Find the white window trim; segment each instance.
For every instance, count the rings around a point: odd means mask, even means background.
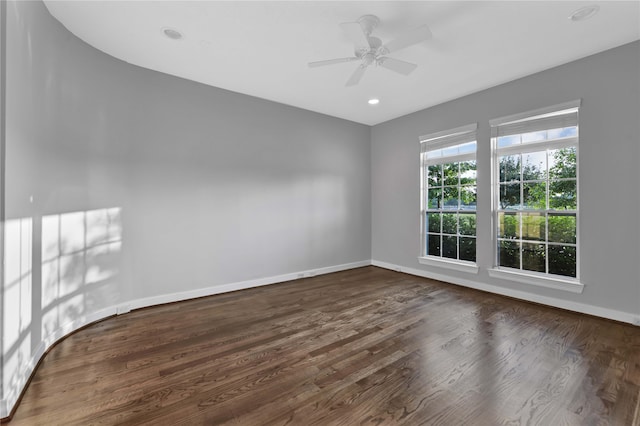
[[[538,273],[534,271],[529,271],[504,267],[496,265],[498,256],[497,249],[498,243],[497,228],[496,224],[498,207],[498,201],[496,197],[496,191],[499,184],[498,171],[496,164],[498,155],[509,155],[513,152],[523,152],[521,145],[499,148],[497,146],[497,138],[494,134],[494,128],[502,124],[550,113],[581,107],[581,99],[564,103],[498,118],[490,120],[492,153],[491,158],[491,169],[492,183],[491,187],[492,207],[491,221],[492,231],[493,258],[494,266],[488,269],[489,275],[493,278],[499,278],[536,286],[566,291],[579,294],[583,293],[584,285],[580,280],[580,256],[578,256],[576,266],[577,278],[565,277],[559,275]],[[579,136],[548,141],[553,148],[559,148],[574,144],[579,153]],[[576,248],[580,254],[580,216],[579,213],[576,217],[576,237],[577,241]],[[529,144],[537,148],[543,145],[547,146],[547,141],[539,143],[533,142]],[[580,168],[578,164],[576,180],[579,189]],[[580,210],[581,197],[578,197],[578,204],[576,212]],[[527,212],[522,210],[512,210],[516,212]],[[522,149],[514,149],[518,147]]]
[[[465,261],[460,260],[427,255],[418,257],[419,263],[425,265],[445,268],[459,271],[468,273],[477,274],[479,269],[475,262]]]
[[[489,277],[514,281],[539,287],[549,288],[579,294],[583,292],[584,288],[584,284],[577,280],[557,278],[555,277],[561,277],[555,275],[551,276],[538,274],[534,272],[526,272],[514,269],[501,267],[496,267],[488,269]]]

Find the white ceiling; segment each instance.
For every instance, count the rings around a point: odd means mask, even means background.
[[[74,34],[99,50],[132,64],[218,87],[366,124],[372,125],[633,41],[640,38],[640,1],[598,1],[600,13],[583,22],[572,22],[567,18],[575,9],[594,3],[590,1],[384,1],[278,1],[44,1],[51,14]],[[359,63],[353,62],[318,68],[307,68],[307,62],[353,56],[353,46],[342,33],[338,23],[353,22],[363,14],[376,14],[382,21],[373,34],[385,42],[420,24],[428,24],[433,34],[432,39],[388,56],[419,64],[418,68],[408,77],[377,67],[370,67],[358,86],[345,88],[345,82]],[[177,28],[185,37],[181,40],[171,40],[162,34],[163,27]],[[370,106],[366,101],[372,97],[380,98],[380,105]]]

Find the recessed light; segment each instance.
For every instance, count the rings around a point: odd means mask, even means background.
[[[173,40],[179,40],[183,38],[183,36],[180,32],[176,30],[171,28],[166,27],[162,29],[163,34],[167,37]]]
[[[600,9],[598,5],[588,5],[590,6],[585,6],[578,9],[573,12],[569,17],[570,21],[576,22],[583,21],[588,19],[595,15]]]
[[[379,99],[375,98],[373,98],[368,100],[368,104],[372,105],[376,105],[380,103]]]

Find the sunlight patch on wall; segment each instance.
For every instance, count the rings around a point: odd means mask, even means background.
[[[2,309],[3,345],[3,366],[5,374],[3,376],[3,389],[12,389],[20,380],[18,366],[30,358],[31,353],[30,330],[32,319],[31,305],[32,291],[32,222],[31,217],[5,221],[5,241],[4,296]]]
[[[117,207],[8,220],[5,224],[5,248],[4,295],[2,310],[3,366],[3,397],[8,401],[15,401],[37,362],[34,353],[42,349],[39,345],[47,340],[51,343],[85,322],[87,317],[102,309],[116,305],[119,300],[119,287],[116,281],[120,267],[120,254],[122,243],[121,209]],[[41,248],[41,259],[34,255],[34,248]]]
[[[99,297],[102,305],[107,301],[115,303],[118,295],[112,288],[109,292],[100,290],[118,274],[119,264],[118,260],[122,242],[121,208],[110,208],[87,211],[73,212],[43,217],[42,222],[42,308],[43,312],[42,335],[47,336],[66,324],[91,311]]]

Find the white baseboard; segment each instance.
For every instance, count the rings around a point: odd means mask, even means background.
[[[433,272],[401,266],[381,261],[372,260],[371,264],[378,267],[422,277],[429,278],[462,286],[497,294],[546,305],[572,311],[632,324],[640,327],[640,316],[632,313],[621,311],[565,300],[558,299],[531,293],[483,283],[467,279],[463,279]]]
[[[18,381],[18,385],[8,391],[0,401],[0,419],[8,417],[16,403],[23,389],[41,358],[55,343],[76,330],[96,321],[115,315],[125,314],[131,310],[140,308],[218,294],[228,292],[256,287],[341,271],[372,265],[370,260],[361,261],[295,272],[281,275],[244,281],[205,288],[144,298],[123,302],[116,306],[109,307],[82,317],[64,325],[43,339],[28,362],[22,366]]]
[[[129,302],[130,310],[162,304],[197,298],[267,285],[320,275],[372,265],[370,260],[365,260],[357,262],[301,271],[280,275],[226,284],[199,289],[173,293],[137,299]]]

